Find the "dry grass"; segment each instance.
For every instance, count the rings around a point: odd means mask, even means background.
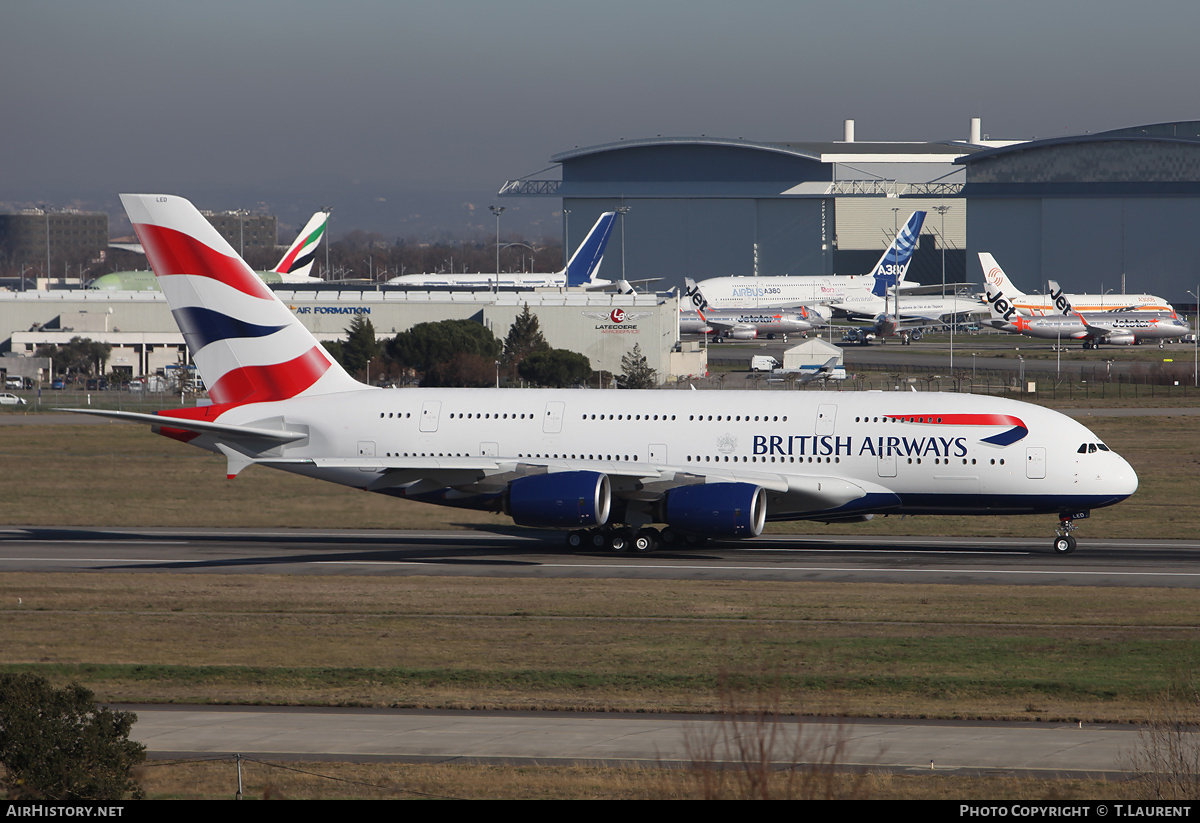
[[[111,574],[11,574],[0,580],[0,623],[5,635],[4,668],[36,671],[58,682],[80,681],[109,701],[643,711],[711,711],[719,708],[722,673],[771,671],[781,679],[784,712],[868,716],[1133,720],[1144,718],[1147,695],[1166,686],[1194,661],[1200,593],[1194,590],[698,581],[507,579],[502,578]]]
[[[704,798],[704,775],[694,770],[630,766],[626,767],[373,763],[278,763],[243,761],[243,788],[246,799],[591,799],[603,800],[698,799]],[[1023,801],[1106,800],[1122,799],[1122,784],[1098,780],[874,774],[865,777],[846,773],[831,780],[833,797],[843,799],[905,800],[909,799]],[[151,799],[232,799],[237,791],[236,763],[226,760],[218,762],[149,763],[139,777]],[[771,796],[785,797],[788,774],[781,772],[772,777]]]

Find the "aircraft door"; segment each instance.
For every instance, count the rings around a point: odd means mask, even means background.
[[[1043,447],[1027,447],[1026,456],[1027,478],[1034,479],[1042,479],[1046,477],[1046,449]]]
[[[480,456],[487,457],[496,457],[498,454],[498,444],[493,442],[485,442],[480,444]]]
[[[441,401],[426,401],[422,406],[419,430],[422,432],[437,432],[440,413]]]
[[[547,402],[543,422],[543,433],[554,434],[561,433],[562,421],[565,409],[565,403],[560,401]]]
[[[888,449],[886,449],[880,453],[878,460],[877,467],[879,477],[897,477],[897,459],[896,454]]]
[[[814,431],[815,435],[833,435],[837,409],[837,404],[823,404],[818,406],[817,414]]]
[[[648,463],[656,465],[664,465],[667,461],[667,448],[665,444],[649,444],[648,449]]]

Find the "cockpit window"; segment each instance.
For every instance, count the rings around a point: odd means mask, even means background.
[[[1100,451],[1110,451],[1110,449],[1105,445],[1101,443],[1087,443],[1081,444],[1077,451],[1078,454],[1093,453]]]

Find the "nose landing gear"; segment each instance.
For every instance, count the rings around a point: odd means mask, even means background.
[[[1054,553],[1064,555],[1073,553],[1077,546],[1077,539],[1071,534],[1077,527],[1074,521],[1078,519],[1084,519],[1090,516],[1090,512],[1086,511],[1066,512],[1060,513],[1060,525],[1053,545]]]

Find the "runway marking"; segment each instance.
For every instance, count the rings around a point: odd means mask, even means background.
[[[711,564],[705,565],[613,564],[582,564],[536,563],[539,568],[589,569],[608,570],[618,569],[651,570],[755,571],[786,572],[801,571],[827,572],[938,573],[962,575],[968,573],[1027,575],[1103,575],[1139,577],[1143,576],[1200,577],[1200,572],[1130,572],[1099,570],[1084,570],[1074,571],[1061,569],[1005,570],[981,568],[935,569],[928,568],[912,569],[880,567],[816,567],[794,566],[743,566]],[[433,562],[405,561],[359,561],[313,561],[313,565],[350,565],[409,566],[426,567],[447,565],[456,568],[463,568],[458,565]]]

